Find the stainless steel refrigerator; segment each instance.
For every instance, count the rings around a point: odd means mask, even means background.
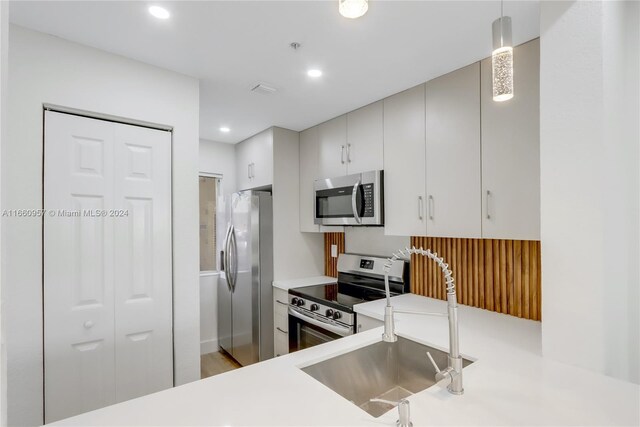
[[[244,191],[232,194],[230,201],[221,204],[218,215],[227,218],[223,227],[226,231],[220,253],[221,267],[217,293],[218,337],[220,347],[233,356],[240,364],[244,366],[273,357],[273,310],[272,303],[273,257],[273,232],[272,197],[270,193],[258,191]]]

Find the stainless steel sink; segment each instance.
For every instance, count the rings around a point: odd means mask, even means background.
[[[404,338],[400,336],[395,343],[378,342],[301,369],[331,389],[373,416],[377,418],[394,407],[389,404],[369,401],[374,398],[392,401],[396,401],[423,390],[435,384],[435,370],[425,354],[429,351],[440,368],[447,366],[448,353]],[[470,365],[471,361],[463,358],[463,367]]]

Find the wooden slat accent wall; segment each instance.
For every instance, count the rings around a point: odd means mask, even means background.
[[[419,237],[411,237],[411,246],[428,248],[442,256],[449,265],[455,278],[458,303],[533,320],[541,320],[541,258],[539,241],[475,239]],[[433,261],[421,256],[412,255],[411,272],[412,293],[444,300],[446,293],[441,271]],[[331,244],[337,244],[339,254],[345,251],[345,233],[325,233],[325,275],[337,278],[337,258],[331,258]]]
[[[324,272],[326,276],[337,277],[337,258],[331,258],[331,245],[337,245],[338,251],[339,254],[345,252],[345,234],[340,232],[335,232],[333,233],[324,233],[324,245],[325,253]]]
[[[534,320],[541,320],[541,270],[540,241],[416,237],[411,237],[411,246],[428,248],[442,256],[449,265],[455,278],[458,303]],[[412,293],[445,300],[445,288],[441,272],[435,263],[422,256],[413,255],[411,265]]]

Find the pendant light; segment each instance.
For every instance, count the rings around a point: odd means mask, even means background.
[[[368,8],[368,0],[339,0],[339,11],[342,16],[353,19],[358,18],[362,16],[367,12]]]
[[[501,16],[493,22],[492,26],[493,40],[492,65],[493,95],[493,100],[497,102],[502,102],[513,98],[514,94],[513,69],[513,55],[511,18],[507,16],[503,16],[503,0],[501,0]]]

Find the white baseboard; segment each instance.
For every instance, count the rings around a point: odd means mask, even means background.
[[[200,344],[200,354],[202,355],[219,351],[218,340],[216,339],[212,339],[210,340],[202,341]]]

